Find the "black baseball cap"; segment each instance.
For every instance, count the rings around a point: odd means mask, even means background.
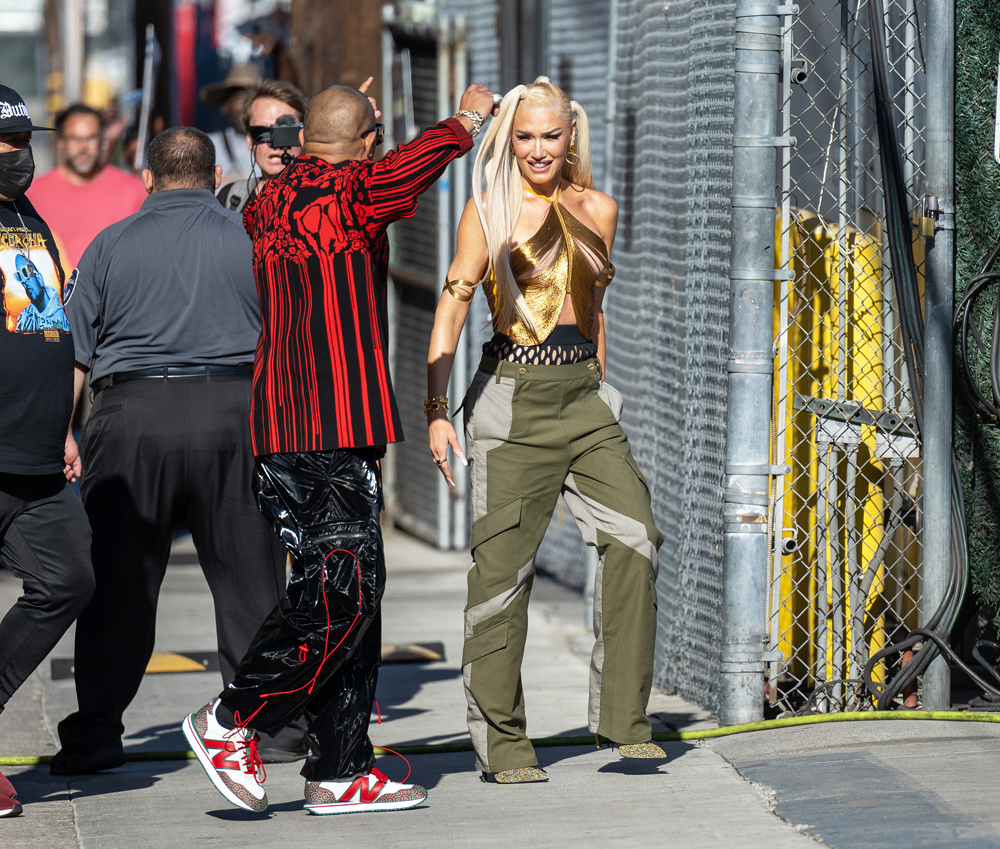
[[[37,126],[33,125],[23,99],[14,89],[0,84],[0,133],[14,133],[38,131],[51,131],[55,128]]]

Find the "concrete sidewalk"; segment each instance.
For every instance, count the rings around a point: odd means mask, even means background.
[[[102,849],[238,845],[301,847],[334,842],[351,847],[530,846],[537,847],[631,845],[789,849],[817,845],[809,834],[837,847],[1000,846],[1000,817],[994,804],[1000,781],[990,768],[1000,747],[996,725],[934,723],[862,724],[767,732],[716,741],[711,745],[667,744],[668,762],[624,762],[614,751],[587,746],[539,749],[539,759],[552,778],[544,785],[500,786],[479,782],[471,753],[412,756],[413,779],[430,790],[426,805],[396,816],[315,817],[303,811],[299,764],[268,768],[269,812],[258,816],[229,807],[192,760],[134,763],[109,773],[68,779],[49,777],[47,767],[5,768],[26,807],[22,817],[0,821],[0,846]],[[398,532],[386,536],[389,579],[383,614],[385,643],[444,643],[445,662],[383,666],[377,695],[383,722],[371,731],[376,745],[435,743],[467,740],[460,666],[467,554],[442,554]],[[524,674],[530,736],[585,735],[588,656],[593,637],[583,627],[581,596],[541,578],[535,583]],[[128,751],[186,750],[179,721],[218,692],[219,673],[148,674],[125,719]],[[0,755],[53,755],[55,723],[76,707],[72,680],[53,680],[47,661],[0,715]],[[199,652],[214,649],[214,622],[207,586],[191,557],[178,556],[166,575],[158,617],[157,651]],[[705,712],[677,698],[656,693],[649,702],[659,730],[715,726]],[[5,611],[20,589],[7,572],[0,572],[0,612]],[[379,767],[398,780],[407,772],[402,759],[382,757]],[[52,654],[59,659],[72,657],[71,633]]]

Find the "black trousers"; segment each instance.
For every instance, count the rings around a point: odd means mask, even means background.
[[[79,709],[58,725],[63,747],[80,753],[121,746],[122,715],[137,692],[153,649],[157,602],[174,532],[182,521],[191,532],[214,601],[220,663],[224,682],[230,681],[257,628],[284,593],[286,552],[254,504],[251,483],[254,463],[248,422],[251,387],[250,377],[228,376],[212,378],[141,379],[116,385],[98,393],[81,442],[84,472],[80,493],[93,530],[94,597],[78,619],[75,650],[75,677]]]
[[[23,584],[23,594],[0,622],[0,711],[23,682],[45,658],[86,604],[95,589],[90,557],[91,532],[84,510],[61,473],[49,475],[21,475],[0,473],[0,551],[7,566]]]
[[[380,606],[385,584],[385,563],[379,518],[382,505],[379,450],[371,448],[259,456],[254,480],[259,506],[294,557],[286,595],[262,625],[232,684],[221,693],[222,705],[240,723],[273,735],[303,712],[307,720],[310,750],[301,774],[314,781],[344,779],[369,769],[375,761],[368,730],[381,656]]]

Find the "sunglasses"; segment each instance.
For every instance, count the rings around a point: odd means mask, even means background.
[[[376,133],[375,142],[376,146],[380,145],[384,142],[385,129],[385,125],[381,123],[376,123],[373,128],[363,133],[360,137],[363,139],[374,131]]]
[[[14,275],[17,282],[23,286],[28,280],[38,276],[38,273],[33,264],[29,263],[15,270]]]

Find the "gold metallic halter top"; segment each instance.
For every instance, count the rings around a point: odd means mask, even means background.
[[[529,192],[550,201],[550,209],[543,223],[533,236],[511,251],[512,269],[538,329],[537,337],[517,318],[511,328],[498,327],[494,318],[494,330],[506,334],[519,345],[538,345],[547,338],[557,323],[567,294],[571,297],[579,331],[587,340],[592,341],[594,284],[609,261],[608,252],[603,240],[569,213],[559,201],[561,186],[554,199],[550,199],[525,187]],[[495,283],[491,272],[490,279],[484,287],[490,310],[494,317],[498,315]]]

